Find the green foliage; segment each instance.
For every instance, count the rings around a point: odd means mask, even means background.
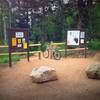
[[[74,20],[72,16],[68,16],[66,19],[66,23],[69,30],[70,29],[74,22]]]
[[[3,41],[1,39],[0,41],[0,45],[3,45]],[[0,34],[1,36],[1,32]]]
[[[55,29],[55,24],[52,19],[52,16],[49,16],[49,17],[42,21],[39,25],[35,26],[32,28],[31,41],[35,40],[33,41],[39,40],[43,40],[40,38],[44,37],[43,38],[45,41],[49,39],[47,38],[52,39],[56,36],[54,36],[55,34],[54,35]],[[38,38],[38,39],[37,40],[37,38]]]
[[[100,3],[97,3],[97,0],[85,0],[85,5],[82,1],[84,0],[78,0],[77,2],[80,1],[81,1],[80,7],[77,6],[76,2],[76,0],[68,0],[68,3],[66,4],[63,3],[63,0],[29,0],[23,1],[25,0],[20,0],[21,2],[22,3],[18,2],[16,5],[16,2],[13,2],[17,0],[10,0],[9,2],[6,0],[1,0],[0,3],[1,4],[0,7],[0,39],[2,42],[0,40],[0,44],[1,43],[5,43],[4,38],[5,34],[4,33],[4,20],[7,28],[11,27],[16,27],[14,28],[20,27],[18,28],[26,27],[24,28],[28,27],[27,22],[28,21],[27,17],[28,17],[26,12],[29,10],[30,14],[29,15],[31,19],[31,24],[30,28],[32,28],[32,32],[30,35],[30,41],[33,41],[31,42],[35,43],[38,41],[43,41],[41,42],[50,41],[55,41],[57,42],[64,41],[66,37],[66,33],[68,29],[75,28],[85,28],[89,30],[88,33],[90,37],[95,38],[100,38]],[[55,9],[51,9],[54,8],[51,6],[55,5]],[[12,5],[11,8],[10,6],[9,8],[9,3]],[[94,4],[91,2],[95,1],[96,3]],[[13,7],[15,5],[17,6],[16,7]],[[17,9],[15,8],[17,7],[19,9]],[[80,15],[80,19],[79,21],[79,17]],[[12,7],[13,9],[13,11],[12,12]],[[41,7],[41,12],[40,10]],[[26,9],[27,7],[28,9]],[[33,12],[34,10],[34,14]],[[26,4],[28,5],[25,5]],[[4,19],[5,17],[5,20]]]
[[[100,38],[100,3],[99,5],[98,3],[94,5],[90,8],[89,13],[89,19],[90,17],[89,22],[89,29],[90,33],[89,33],[91,37],[96,38],[94,39],[99,38]]]
[[[47,35],[52,38],[53,38],[54,34],[53,34],[55,31],[55,24],[50,17],[49,18],[44,20],[44,22],[42,22],[42,26],[44,30],[43,30],[45,35]]]
[[[30,52],[33,51],[38,51],[39,49],[39,47],[37,46],[33,46],[35,47],[31,47],[29,48]]]
[[[41,46],[41,50],[43,51],[47,50],[45,49],[51,44],[47,42],[43,43]]]
[[[8,63],[9,61],[9,56],[0,56],[0,64]],[[20,56],[18,55],[13,55],[12,57],[12,61],[15,62],[20,60]]]
[[[41,33],[40,27],[36,26],[35,25],[32,29],[32,34],[31,32],[30,40],[32,43],[36,41],[38,40],[36,39],[38,35],[38,38]]]
[[[13,54],[12,59],[13,62],[20,61],[20,56],[18,55],[14,55]]]
[[[100,50],[100,40],[93,40],[95,41],[90,41],[88,44],[88,48],[91,50]]]
[[[8,52],[8,48],[0,48],[0,53],[4,53]]]
[[[55,29],[55,25],[52,21],[48,20],[46,22],[45,20],[44,26],[46,29],[48,34],[52,34],[53,33]]]
[[[7,45],[7,38],[5,41],[4,37],[6,36],[7,32],[6,30],[9,28],[10,24],[10,13],[9,4],[7,0],[2,1],[4,0],[0,0],[0,45],[1,43],[4,44],[6,43]]]
[[[65,44],[61,44],[59,48],[59,50],[65,49]]]

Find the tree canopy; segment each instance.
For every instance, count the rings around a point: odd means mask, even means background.
[[[30,30],[30,40],[35,42],[36,41],[62,41],[65,39],[66,33],[67,30],[73,28],[79,29],[83,28],[88,29],[88,33],[91,39],[92,38],[98,38],[100,37],[99,33],[100,33],[99,25],[100,27],[100,11],[99,13],[100,8],[100,4],[99,0],[0,0],[0,37],[2,40],[6,39],[6,35],[5,31],[6,29],[11,27],[20,28],[29,28]]]

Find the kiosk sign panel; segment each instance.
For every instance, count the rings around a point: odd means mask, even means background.
[[[82,31],[80,33],[80,43],[83,44],[86,42],[84,41],[85,39],[85,33],[86,32]]]
[[[67,31],[67,45],[71,45],[78,46],[80,42],[79,43],[80,37],[80,31],[78,30],[71,30]]]
[[[86,48],[87,50],[86,46],[87,48],[86,42],[87,44],[86,39],[87,41],[86,34],[86,30],[79,30],[75,29],[77,30],[68,30],[67,33],[67,38],[66,45],[69,46],[74,46],[80,48],[78,47],[83,48],[84,48],[85,52],[85,59],[86,57]],[[65,52],[67,51],[66,49]],[[66,48],[66,47],[65,46],[65,48]]]
[[[18,29],[14,28],[12,29],[8,29],[8,38],[9,52],[9,64],[11,67],[11,53],[14,52],[18,51],[16,52],[21,51],[23,51],[21,50],[27,51],[27,57],[29,61],[29,50],[28,49],[29,45],[28,47],[29,42],[28,33],[28,29]]]
[[[8,31],[9,45],[11,52],[14,52],[20,50],[24,50],[22,49],[26,50],[28,47],[28,30],[26,29],[9,29]]]

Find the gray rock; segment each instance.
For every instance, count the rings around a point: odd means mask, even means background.
[[[56,72],[54,68],[51,68],[46,66],[42,66],[38,68],[33,68],[32,72],[31,72],[30,76],[33,82],[38,83],[50,81],[57,80],[58,78]]]
[[[89,78],[96,79],[100,79],[100,64],[93,64],[95,65],[90,65],[86,71],[86,73],[88,77]]]

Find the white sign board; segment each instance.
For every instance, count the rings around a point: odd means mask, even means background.
[[[85,32],[80,32],[80,38],[85,38]]]
[[[23,38],[24,37],[24,33],[22,32],[16,32],[16,38]]]
[[[83,44],[84,43],[84,39],[80,39],[80,43]]]
[[[69,30],[71,31],[67,31],[67,45],[73,45],[78,46],[79,45],[80,37],[80,31],[78,30]]]

